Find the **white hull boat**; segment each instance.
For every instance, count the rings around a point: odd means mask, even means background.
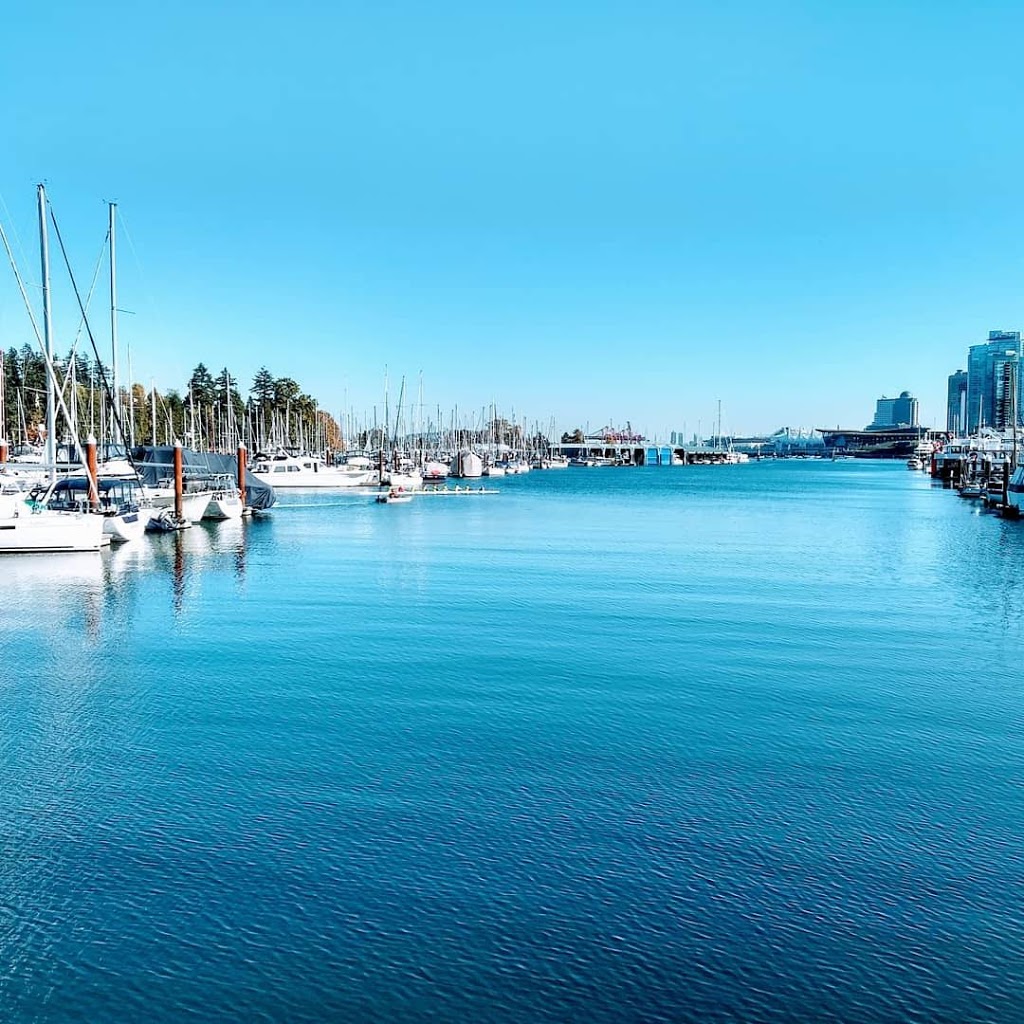
[[[435,461],[427,461],[422,468],[422,476],[423,482],[432,484],[445,483],[449,475],[449,467],[442,463]]]
[[[114,515],[103,515],[103,532],[112,543],[122,543],[137,540],[144,536],[152,513],[152,509],[142,509],[138,511],[121,513]]]
[[[260,457],[255,460],[250,471],[259,481],[276,489],[342,489],[376,484],[376,473],[364,464],[367,460],[353,458],[351,462],[336,466],[328,466],[312,456],[300,457],[280,453],[272,457]]]
[[[235,492],[226,491],[224,492],[215,492],[210,499],[204,515],[206,520],[222,521],[241,518],[243,511],[243,504],[239,494]]]
[[[205,491],[201,492],[184,493],[182,501],[182,517],[192,523],[199,523],[204,516],[213,492]],[[156,513],[166,510],[173,510],[175,506],[175,498],[173,488],[158,488],[149,492]]]
[[[483,461],[475,452],[462,451],[454,459],[450,475],[465,479],[480,478],[483,473]]]
[[[423,480],[418,471],[393,471],[389,473],[386,470],[380,484],[389,486],[393,489],[401,488],[405,491],[422,489],[423,484]]]
[[[75,512],[57,512],[35,507],[22,497],[3,496],[0,500],[0,553],[88,552],[100,550],[104,542],[104,517],[94,514]]]

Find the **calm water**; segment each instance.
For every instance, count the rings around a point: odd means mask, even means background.
[[[741,467],[547,472],[502,481],[498,497],[423,498],[392,508],[335,496],[285,495],[268,520],[199,529],[98,556],[0,562],[0,1014],[5,1023],[84,1021],[999,1021],[1024,1021],[1024,671],[1024,525],[988,517],[899,464],[792,462]]]

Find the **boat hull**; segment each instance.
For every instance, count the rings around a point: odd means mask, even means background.
[[[151,510],[147,509],[138,511],[103,517],[103,533],[114,543],[123,543],[140,539],[145,534],[151,514]]]
[[[243,504],[238,494],[212,495],[205,511],[204,518],[213,521],[223,521],[241,518],[243,511]]]
[[[304,472],[253,474],[260,482],[272,487],[276,490],[289,489],[317,489],[338,490],[376,484],[376,473],[372,471],[347,472],[328,468],[317,472]]]
[[[89,514],[39,512],[0,520],[0,554],[99,551],[104,542],[104,520],[101,516]]]

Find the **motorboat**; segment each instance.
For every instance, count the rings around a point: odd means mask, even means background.
[[[244,510],[244,505],[238,489],[234,487],[230,478],[226,478],[222,483],[222,487],[213,491],[209,499],[203,518],[208,520],[221,521],[241,518]]]
[[[388,486],[393,490],[400,489],[404,491],[418,490],[422,488],[423,480],[418,469],[413,468],[385,470],[380,481],[381,485]]]
[[[443,463],[438,461],[428,461],[424,463],[421,471],[423,484],[434,484],[445,483],[449,475],[449,467]]]
[[[371,468],[354,458],[337,466],[329,466],[316,456],[296,456],[280,450],[272,455],[258,454],[253,460],[251,471],[256,478],[275,489],[338,489],[376,484],[375,474]]]
[[[920,470],[923,468],[923,464],[921,460],[915,456],[907,460],[907,468],[911,470]]]
[[[401,504],[410,503],[413,498],[413,493],[399,488],[394,488],[384,493],[378,494],[375,499],[376,503],[381,504]]]

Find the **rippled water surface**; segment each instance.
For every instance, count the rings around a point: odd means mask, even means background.
[[[788,462],[735,467],[545,472],[501,481],[499,496],[418,497],[410,506],[374,506],[369,499],[290,493],[266,520],[199,528],[100,555],[0,561],[0,1016],[7,1023],[80,1021],[994,1021],[1024,1021],[1024,616],[1024,525],[991,518],[898,464]]]

